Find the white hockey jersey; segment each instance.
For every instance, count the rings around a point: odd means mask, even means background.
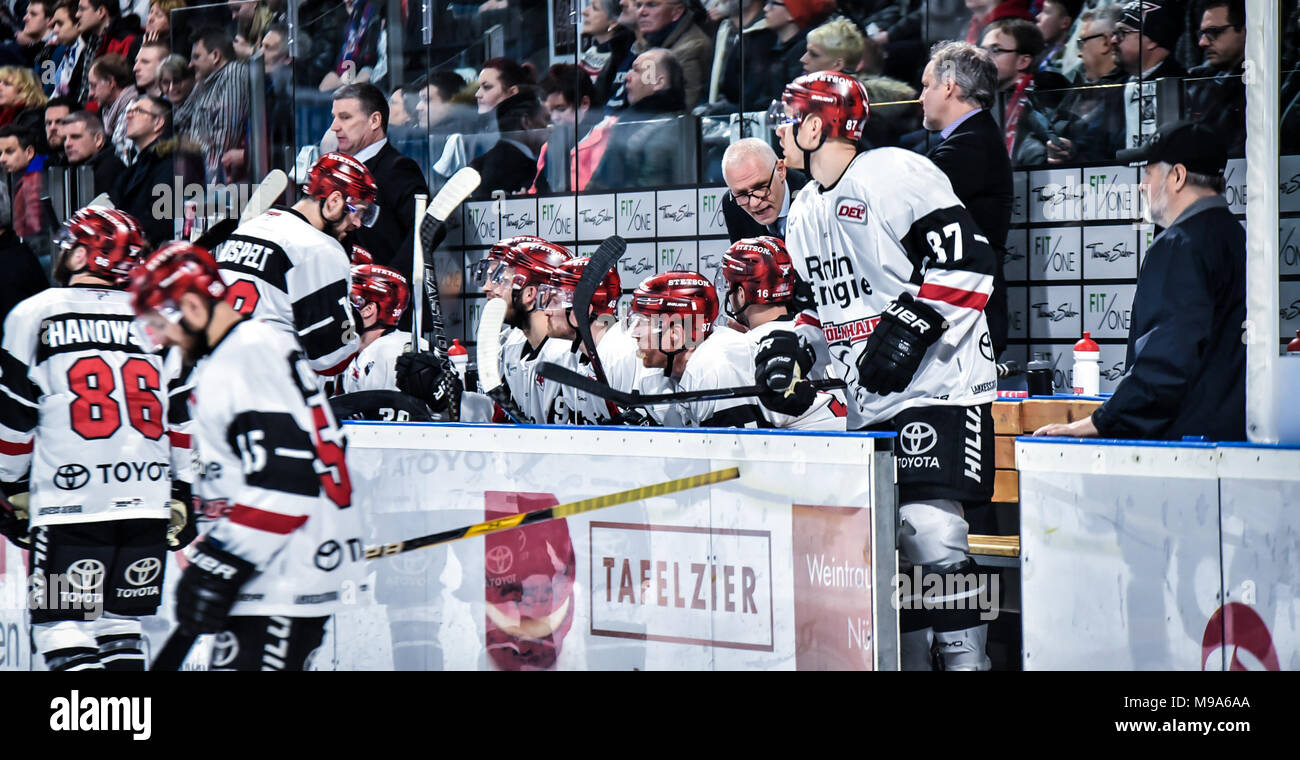
[[[396,390],[396,361],[399,356],[411,350],[411,333],[401,331],[393,331],[381,336],[373,341],[355,356],[342,375],[343,393],[350,393],[365,390]]]
[[[540,377],[535,370],[540,361],[548,361],[573,369],[568,341],[546,338],[535,349],[530,345],[524,333],[516,328],[509,328],[503,335],[500,357],[501,376],[510,391],[511,398],[524,418],[518,421],[527,424],[554,424],[556,420],[563,422],[569,418],[563,395],[564,385]]]
[[[30,474],[30,526],[145,518],[168,518],[172,476],[188,470],[190,456],[187,436],[177,430],[168,417],[184,419],[184,406],[171,416],[169,392],[176,384],[177,365],[165,365],[163,356],[145,352],[129,335],[134,316],[129,294],[121,290],[76,286],[46,290],[16,305],[6,319],[0,367],[0,480],[13,483]]]
[[[239,226],[231,236],[213,251],[228,288],[227,300],[242,314],[272,324],[294,336],[304,352],[309,366],[319,374],[331,376],[343,371],[361,345],[349,301],[350,265],[348,256],[337,240],[317,229],[295,210],[277,207]]]
[[[857,155],[836,185],[824,189],[812,180],[797,194],[788,217],[786,242],[799,275],[812,285],[832,363],[832,373],[848,381],[848,426],[853,429],[890,419],[905,408],[929,405],[969,406],[992,401],[996,395],[996,377],[991,344],[983,311],[993,287],[994,252],[950,187],[949,179],[929,159],[907,150],[882,147]],[[858,383],[857,362],[883,310],[905,290],[938,311],[950,325],[926,354],[911,384],[902,392],[883,396],[867,393]]]
[[[195,368],[192,430],[201,473],[193,489],[207,515],[219,515],[205,537],[255,565],[259,572],[243,586],[232,615],[324,616],[334,613],[349,582],[358,582],[364,571],[362,516],[351,500],[351,486],[345,458],[345,435],[334,418],[316,376],[302,357],[301,348],[284,332],[257,320],[238,323]]]

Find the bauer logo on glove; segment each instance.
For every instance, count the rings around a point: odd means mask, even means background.
[[[882,395],[905,390],[914,377],[924,355],[948,327],[947,323],[935,309],[915,299],[905,291],[883,311],[878,324],[869,337],[865,349],[858,362],[859,380],[863,388],[870,392]]]

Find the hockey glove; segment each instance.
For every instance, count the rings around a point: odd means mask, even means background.
[[[809,383],[800,381],[812,370],[814,359],[810,346],[792,331],[774,331],[760,341],[755,360],[755,377],[758,385],[768,391],[759,395],[760,404],[773,411],[792,416],[800,416],[814,403],[816,393]]]
[[[169,551],[179,551],[191,543],[197,536],[197,517],[194,511],[190,485],[177,479],[172,486],[172,497],[169,501],[169,525],[167,531],[167,542]]]
[[[404,353],[396,359],[396,381],[398,389],[402,392],[420,399],[427,404],[432,412],[441,414],[447,412],[452,402],[460,397],[462,390],[461,382],[457,374],[447,363],[432,352]]]
[[[31,550],[31,544],[29,528],[28,503],[28,493],[24,492],[15,494],[9,497],[0,496],[0,535],[4,535],[20,549]]]
[[[812,285],[808,282],[800,278],[796,277],[791,302],[791,308],[793,313],[811,310],[816,313],[818,306]]]
[[[177,586],[176,610],[178,626],[191,633],[215,633],[223,630],[230,611],[237,599],[239,590],[255,571],[254,565],[235,555],[205,543],[192,545],[187,552],[191,565],[186,569]]]
[[[860,385],[869,392],[883,395],[905,390],[914,377],[922,358],[930,346],[937,341],[948,324],[937,311],[904,292],[880,315],[880,321],[868,338],[866,346],[857,364]]]

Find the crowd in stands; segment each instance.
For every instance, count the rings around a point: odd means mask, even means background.
[[[189,6],[180,0],[0,0],[0,138],[12,230],[22,239],[55,226],[40,178],[52,169],[89,167],[94,189],[149,223],[155,241],[172,238],[174,212],[161,219],[150,210],[157,184],[233,183],[257,178],[250,164],[251,64],[263,66],[267,125],[276,165],[293,170],[291,151],[341,149],[329,127],[331,94],[346,85],[370,81],[390,97],[386,139],[418,161],[433,187],[463,166],[474,166],[485,176],[479,196],[695,184],[720,177],[721,149],[737,137],[730,123],[735,114],[762,114],[788,81],[805,72],[837,69],[861,79],[874,102],[863,143],[928,151],[939,134],[925,129],[918,100],[931,51],[944,40],[964,41],[979,47],[997,65],[997,89],[985,98],[1015,167],[1113,161],[1115,151],[1154,129],[1156,79],[1178,79],[1182,113],[1213,126],[1241,156],[1245,135],[1245,2],[1236,0],[773,0],[590,0],[575,13],[566,53],[555,49],[566,35],[547,35],[548,3],[525,0],[435,3],[431,44],[421,44],[420,3],[402,3],[401,21],[386,16],[395,5],[377,0],[304,0],[297,5],[297,45],[290,46],[287,0],[258,0]],[[1300,150],[1300,2],[1288,2],[1283,30],[1282,151]]]

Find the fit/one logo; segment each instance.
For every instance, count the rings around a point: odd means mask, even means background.
[[[133,740],[148,740],[151,736],[151,697],[80,697],[78,690],[72,690],[69,697],[56,697],[50,701],[51,714],[49,724],[52,731],[131,731]]]

